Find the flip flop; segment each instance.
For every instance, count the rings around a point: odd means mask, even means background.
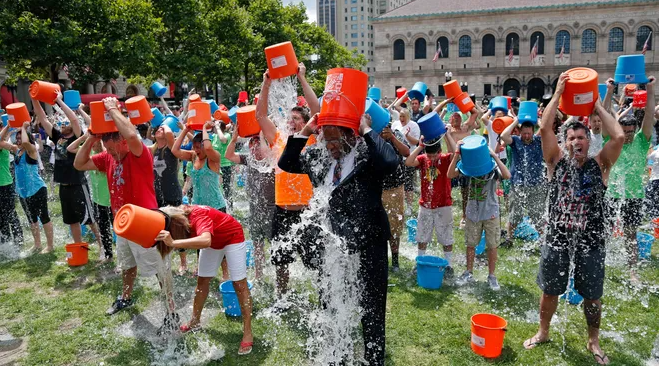
[[[588,347],[585,348],[592,354],[592,355],[595,360],[596,363],[600,365],[607,365],[611,362],[610,361],[605,353],[599,354],[595,353],[595,352],[588,349]]]
[[[251,353],[252,351],[253,342],[241,342],[240,345],[239,352],[238,350],[238,355],[247,355]],[[242,349],[246,349],[244,348],[248,348],[248,350],[241,352]]]
[[[180,329],[181,333],[185,334],[186,333],[190,332],[195,333],[202,330],[202,326],[198,325],[194,327],[190,327],[189,324],[184,324],[182,325],[181,325],[179,329]]]
[[[523,347],[527,350],[531,350],[538,346],[539,345],[551,342],[552,341],[548,339],[543,341],[536,341],[534,342],[532,341],[534,337],[531,337],[523,342]]]

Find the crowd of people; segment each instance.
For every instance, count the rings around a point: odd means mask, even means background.
[[[0,139],[0,242],[12,241],[22,247],[24,239],[15,206],[15,193],[25,213],[35,242],[30,253],[51,253],[55,244],[48,202],[57,184],[62,221],[68,226],[74,242],[83,242],[83,226],[88,226],[98,240],[101,264],[113,261],[122,273],[122,292],[107,311],[109,316],[133,305],[132,290],[137,275],[156,276],[159,263],[172,252],[180,257],[179,273],[188,272],[188,250],[195,250],[198,257],[194,273],[198,278],[192,318],[182,325],[174,308],[170,307],[163,326],[187,332],[198,330],[210,282],[222,267],[222,278],[233,281],[243,314],[244,332],[238,354],[251,353],[254,339],[251,328],[251,301],[247,280],[244,224],[254,245],[255,279],[262,279],[269,245],[270,262],[275,268],[277,297],[285,296],[289,287],[289,267],[298,255],[306,268],[319,272],[324,250],[313,224],[302,219],[317,188],[331,187],[328,215],[333,233],[344,239],[351,253],[359,253],[363,334],[366,360],[372,365],[384,365],[386,293],[391,249],[391,271],[400,272],[399,248],[407,218],[416,217],[418,256],[425,255],[434,236],[448,264],[444,275],[460,286],[474,283],[475,248],[483,235],[487,247],[488,285],[494,292],[502,288],[496,276],[497,247],[513,245],[513,234],[525,217],[543,236],[537,282],[543,293],[540,303],[540,330],[523,344],[527,350],[548,341],[550,322],[560,296],[568,287],[570,261],[574,262],[574,287],[583,297],[589,337],[588,348],[602,365],[609,361],[598,345],[604,275],[605,242],[618,230],[626,243],[630,282],[639,283],[636,233],[641,223],[659,216],[659,156],[656,133],[659,110],[655,108],[654,77],[647,83],[647,106],[637,109],[623,97],[614,102],[614,81],[608,80],[606,97],[597,101],[591,116],[568,116],[559,109],[559,101],[569,77],[562,74],[552,97],[539,102],[539,123],[518,122],[515,101],[508,112],[495,111],[479,103],[468,113],[450,112],[451,98],[436,104],[431,95],[420,101],[405,94],[391,103],[380,102],[392,119],[379,133],[372,129],[370,115],[363,116],[358,129],[318,124],[321,103],[306,79],[302,63],[296,76],[305,96],[290,111],[286,126],[277,125],[267,111],[273,110],[269,96],[272,79],[265,72],[255,113],[261,132],[242,140],[235,125],[217,120],[208,121],[199,132],[186,126],[188,104],[174,111],[161,99],[161,113],[179,118],[178,133],[168,126],[133,125],[117,98],[107,98],[102,101],[118,132],[95,135],[89,129],[88,106],[82,105],[74,112],[57,93],[55,112],[47,115],[39,101],[32,100],[34,119],[18,128],[3,127]],[[147,248],[121,237],[113,238],[112,223],[116,212],[126,204],[160,210],[169,223],[156,239],[158,246]],[[486,173],[473,176],[461,158],[462,146],[470,136],[485,136],[492,161]],[[230,215],[233,201],[234,177],[237,170],[245,177],[250,216],[242,223]],[[431,113],[437,113],[448,127],[443,139],[426,140],[416,122]],[[455,278],[454,231],[464,229],[466,268]],[[460,224],[453,225],[453,188],[461,191]],[[499,134],[493,128],[494,118],[511,115],[514,121]],[[279,163],[264,170],[264,161],[273,158]],[[645,187],[649,157],[652,170]],[[44,249],[41,240],[41,228],[47,237]],[[504,224],[501,197],[508,216]]]

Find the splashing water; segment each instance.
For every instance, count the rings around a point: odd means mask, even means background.
[[[285,136],[289,136],[295,132],[289,122],[291,119],[291,109],[297,105],[297,80],[294,76],[285,78],[273,80],[270,87],[268,96],[269,100],[268,109],[268,114],[280,133]]]

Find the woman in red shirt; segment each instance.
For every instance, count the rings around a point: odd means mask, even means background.
[[[200,329],[201,312],[209,292],[210,281],[216,276],[222,260],[226,257],[233,285],[239,300],[243,322],[243,335],[238,354],[243,355],[249,354],[252,350],[253,340],[251,325],[251,307],[250,294],[246,278],[246,246],[242,227],[239,222],[229,215],[211,207],[198,205],[182,205],[177,207],[169,206],[160,209],[170,217],[169,231],[163,229],[155,239],[161,241],[166,245],[165,252],[170,248],[183,249],[200,249],[198,269],[198,281],[195,293],[192,318],[189,323],[181,326],[181,332]]]

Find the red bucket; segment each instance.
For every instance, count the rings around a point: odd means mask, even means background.
[[[643,90],[639,90],[639,91],[634,92],[632,106],[635,108],[645,108],[647,103],[647,91]]]
[[[364,113],[368,86],[368,75],[358,70],[346,68],[336,68],[328,71],[322,101],[321,109],[318,121],[318,126],[328,125],[348,127],[358,131],[361,117]]]

